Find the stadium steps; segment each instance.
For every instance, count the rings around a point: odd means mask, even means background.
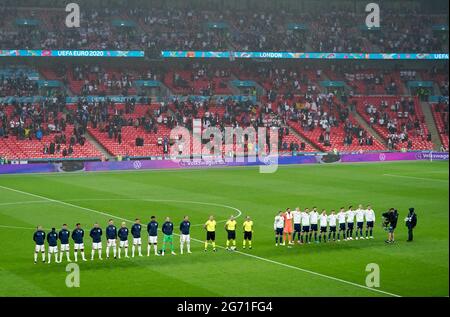
[[[307,139],[303,137],[294,129],[290,126],[289,127],[289,133],[293,134],[294,135],[300,140],[306,144],[310,145],[312,148],[318,152],[323,152],[322,150],[318,148],[315,144],[311,142]]]
[[[356,106],[354,109],[350,108],[349,107],[350,112],[360,125],[369,133],[382,144],[386,146],[387,146],[387,142],[372,128],[369,125],[360,115],[356,110]]]
[[[429,133],[431,133],[431,138],[433,145],[434,150],[439,151],[442,145],[442,144],[436,124],[431,110],[431,106],[429,103],[421,101],[420,104],[425,120],[426,123],[428,127]]]
[[[86,132],[84,135],[86,139],[87,140],[99,151],[101,152],[104,157],[108,160],[116,159],[97,141],[97,139],[92,136],[89,131],[86,131]]]

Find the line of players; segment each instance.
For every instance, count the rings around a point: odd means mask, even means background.
[[[72,239],[74,243],[74,260],[78,262],[78,251],[83,261],[87,261],[85,256],[84,247],[84,239],[85,233],[78,222],[75,229],[71,232],[67,229],[67,224],[63,224],[62,229],[57,233],[55,227],[46,235],[41,226],[38,226],[37,230],[34,234],[33,239],[36,243],[34,257],[34,263],[37,263],[39,251],[42,255],[42,261],[45,262],[45,239],[49,245],[48,256],[48,263],[51,263],[51,258],[54,254],[56,264],[62,262],[64,252],[68,262],[71,262],[70,255],[70,247],[69,240]],[[123,248],[125,258],[129,258],[128,251],[128,238],[130,231],[126,226],[126,222],[122,222],[119,229],[114,225],[114,221],[110,219],[105,230],[105,234],[107,239],[106,250],[106,258],[110,258],[110,249],[112,249],[112,254],[115,259],[120,258]],[[177,255],[174,251],[173,238],[174,225],[168,216],[163,224],[161,230],[164,236],[163,245],[160,255],[158,251],[158,223],[153,215],[147,226],[148,237],[147,256],[149,256],[153,245],[154,252],[155,256],[164,255],[168,243],[172,255]],[[92,239],[92,245],[91,260],[93,260],[96,252],[98,252],[98,258],[102,261],[102,239],[103,231],[97,222],[88,234]],[[131,234],[133,238],[131,256],[135,257],[136,249],[138,256],[142,256],[142,246],[141,233],[142,227],[140,219],[136,218],[134,223],[131,228]],[[179,227],[180,231],[180,253],[183,254],[184,250],[184,245],[186,244],[187,253],[191,253],[190,248],[190,230],[191,224],[188,216],[185,216]],[[60,242],[60,252],[58,258],[58,239]],[[119,240],[119,246],[117,249],[117,240]]]
[[[275,240],[275,245],[293,245],[296,237],[299,244],[310,243],[314,240],[315,243],[331,241],[341,241],[341,233],[344,241],[353,240],[354,225],[356,221],[355,239],[373,239],[373,229],[375,221],[375,212],[369,204],[365,209],[360,204],[356,210],[351,205],[346,211],[343,206],[337,214],[333,209],[329,215],[324,208],[320,214],[315,206],[311,211],[307,208],[302,212],[297,206],[296,211],[292,211],[288,207],[285,212],[280,211],[274,220]],[[364,221],[365,223],[365,235],[363,235]]]
[[[45,241],[49,244],[48,256],[48,263],[51,263],[51,259],[53,254],[56,263],[61,263],[65,252],[68,263],[71,262],[70,255],[70,247],[69,240],[72,239],[74,243],[74,260],[78,262],[78,251],[83,261],[87,261],[85,256],[84,247],[84,229],[81,228],[81,224],[77,223],[75,229],[71,232],[67,229],[67,224],[63,224],[62,228],[58,233],[54,227],[47,235],[39,225],[33,236],[35,244],[34,263],[36,264],[38,260],[38,254],[41,252],[43,262],[45,262]],[[171,254],[176,255],[174,251],[173,236],[174,226],[169,217],[166,218],[161,229],[163,233],[163,244],[162,249],[159,254],[158,247],[158,223],[153,215],[147,226],[148,239],[147,254],[149,257],[153,246],[155,256],[165,256],[166,246],[169,245]],[[118,230],[111,218],[105,230],[105,234],[107,239],[106,252],[106,259],[110,257],[111,247],[114,259],[121,258],[122,249],[123,249],[125,258],[129,258],[128,253],[128,241],[129,231],[124,221]],[[96,222],[88,235],[92,238],[92,245],[91,260],[94,260],[95,253],[98,252],[98,258],[102,260],[102,240],[103,231]],[[191,224],[188,216],[185,216],[179,227],[180,233],[180,253],[183,254],[185,243],[187,253],[192,253],[190,247],[190,232]],[[134,223],[131,228],[131,233],[133,240],[131,256],[135,257],[136,249],[138,256],[142,256],[142,246],[141,233],[142,227],[140,219],[136,218]],[[225,224],[225,229],[228,234],[226,246],[227,250],[236,250],[236,232],[237,222],[232,215]],[[216,222],[211,215],[208,220],[203,226],[207,233],[205,243],[205,252],[207,250],[209,240],[216,252],[215,239]],[[247,241],[250,248],[252,248],[252,241],[253,221],[247,216],[243,224],[244,234],[243,248],[245,249]],[[60,252],[58,257],[58,239],[60,242]],[[116,241],[119,240],[119,248],[117,248]]]

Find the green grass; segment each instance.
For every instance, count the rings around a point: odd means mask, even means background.
[[[367,263],[377,263],[380,267],[381,284],[378,290],[402,296],[448,296],[448,237],[449,233],[448,222],[448,162],[402,162],[398,163],[283,166],[275,174],[259,174],[257,168],[240,168],[197,170],[66,174],[18,175],[0,176],[0,256],[0,296],[315,296],[390,296],[365,287]],[[87,232],[96,220],[104,227],[109,216],[93,212],[97,211],[132,220],[138,215],[145,225],[152,214],[160,220],[170,215],[177,227],[183,215],[189,214],[194,225],[203,224],[209,214],[214,214],[219,221],[238,211],[227,206],[236,208],[244,213],[238,220],[240,225],[244,215],[251,215],[255,223],[254,249],[234,253],[219,249],[217,253],[203,252],[203,245],[198,241],[192,241],[193,254],[161,257],[149,257],[80,263],[81,288],[67,288],[65,284],[65,264],[33,264],[33,229],[38,223],[48,229],[66,222],[73,228],[76,222],[81,222]],[[292,248],[274,247],[273,218],[278,209],[316,206],[328,209],[371,203],[377,215],[374,240],[305,245]],[[385,234],[380,224],[381,213],[392,206],[399,208],[400,218],[394,246],[384,244]],[[407,230],[402,220],[411,206],[416,208],[418,220],[414,244],[405,243]],[[218,226],[217,241],[220,246],[225,244],[226,233],[221,222]],[[205,235],[201,226],[194,226],[191,236],[202,241]],[[85,242],[89,259],[91,242],[88,237]],[[238,246],[241,246],[242,233],[238,234]],[[16,193],[1,186],[21,191]]]

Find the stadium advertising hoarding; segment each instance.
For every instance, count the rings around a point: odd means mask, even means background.
[[[144,55],[144,51],[136,50],[129,51],[109,50],[27,50],[14,49],[10,50],[0,50],[0,57],[128,57],[143,58],[145,54]]]
[[[67,161],[60,163],[43,163],[12,165],[0,165],[0,174],[44,173],[61,172],[90,171],[140,170],[165,169],[206,168],[234,167],[241,166],[254,166],[267,165],[267,161],[261,160],[257,160],[254,162],[229,162],[222,160],[182,160],[178,161],[166,160],[133,160],[131,161],[93,162]],[[294,156],[278,157],[278,165],[302,164],[335,163],[375,162],[392,161],[437,160],[449,160],[449,154],[440,152],[378,152],[374,153],[348,154],[337,155],[333,154],[325,154],[298,156]]]
[[[238,58],[257,59],[261,58],[284,59],[334,59],[369,60],[448,60],[449,58],[448,53],[440,54],[442,53],[345,53],[323,52],[255,52],[211,51],[162,51],[160,55],[164,58]]]

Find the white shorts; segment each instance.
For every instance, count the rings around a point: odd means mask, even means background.
[[[122,241],[122,239],[119,243],[119,247],[121,248],[126,247],[128,247],[128,240]]]
[[[79,243],[81,244],[75,243],[74,246],[74,250],[79,250],[79,249],[83,250],[84,248],[84,243]]]
[[[92,248],[93,250],[102,249],[102,243],[100,242],[98,243],[94,243],[92,244]]]
[[[133,245],[141,245],[141,238],[133,238]]]
[[[69,251],[70,249],[70,245],[68,244],[61,244],[60,247],[60,251]]]
[[[35,248],[35,252],[45,252],[45,245],[36,245]]]
[[[56,246],[49,246],[49,248],[48,252],[51,253],[57,253],[58,251],[58,247]]]
[[[149,236],[149,244],[156,244],[157,242],[157,236]]]
[[[114,246],[112,247],[116,247],[116,239],[108,239],[107,242],[107,246],[109,247]]]
[[[190,242],[190,236],[189,234],[187,235],[182,234],[180,237],[180,239],[181,243],[188,242]]]

